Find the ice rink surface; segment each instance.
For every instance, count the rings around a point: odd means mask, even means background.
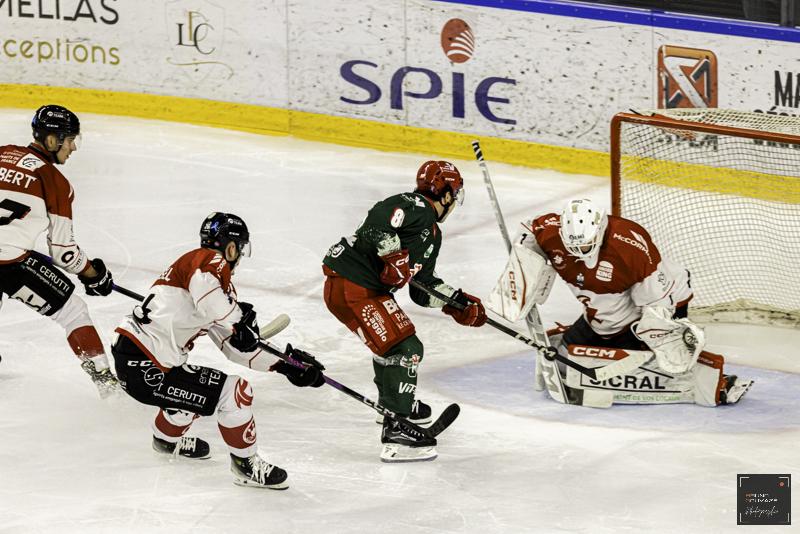
[[[171,461],[150,450],[150,422],[156,411],[123,395],[103,402],[73,356],[59,326],[6,298],[0,317],[0,533],[70,532],[91,533],[353,532],[456,533],[587,532],[739,532],[736,522],[736,474],[741,473],[800,473],[799,332],[768,327],[718,325],[708,326],[709,350],[725,354],[734,371],[757,382],[738,406],[710,409],[692,405],[615,407],[607,411],[559,405],[532,389],[533,357],[522,344],[491,328],[467,329],[438,312],[413,305],[404,290],[398,300],[413,320],[426,349],[417,394],[437,411],[453,401],[460,403],[463,414],[439,440],[439,459],[429,463],[389,465],[379,462],[379,428],[370,409],[328,387],[312,390],[295,388],[279,375],[258,373],[229,364],[207,339],[198,343],[189,362],[218,367],[252,381],[260,451],[289,472],[291,488],[283,492],[235,487],[228,469],[229,457],[213,418],[198,420],[191,432],[211,442],[213,457],[205,461]],[[210,211],[231,211],[243,217],[250,228],[254,255],[240,266],[234,279],[242,299],[254,303],[263,322],[283,311],[292,317],[292,325],[275,339],[311,350],[327,365],[330,376],[373,398],[371,353],[326,311],[322,298],[321,258],[332,243],[353,231],[375,201],[412,188],[416,168],[434,154],[399,154],[169,123],[84,114],[82,147],[62,169],[74,186],[77,242],[93,257],[103,257],[118,284],[142,293],[175,258],[198,245],[199,224]],[[505,262],[506,254],[476,162],[453,160],[466,178],[466,202],[443,224],[444,242],[436,270],[449,284],[486,297]],[[527,169],[494,163],[486,153],[497,193],[512,233],[524,217],[560,209],[567,198],[581,195],[609,204],[608,179]],[[86,298],[104,343],[134,302],[116,293],[108,297]],[[542,311],[547,324],[573,322],[581,308],[560,281]],[[28,144],[31,111],[0,111],[0,142]],[[788,532],[793,528],[761,527],[757,532]]]

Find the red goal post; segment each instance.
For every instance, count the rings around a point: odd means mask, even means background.
[[[612,212],[640,223],[651,235],[664,256],[678,262],[690,270],[695,295],[690,309],[695,320],[764,323],[800,327],[800,118],[719,109],[681,109],[617,114],[611,121]]]

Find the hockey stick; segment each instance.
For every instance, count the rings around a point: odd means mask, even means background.
[[[613,363],[597,368],[588,368],[561,355],[553,347],[541,344],[523,335],[511,328],[487,316],[487,324],[512,337],[517,339],[541,352],[545,358],[551,361],[556,360],[572,368],[593,380],[602,381],[623,374],[640,366],[643,362],[638,358],[628,357],[618,360]],[[462,310],[467,307],[440,292],[413,279],[409,283],[419,289],[457,309]]]
[[[481,169],[486,187],[494,213],[508,252],[511,253],[512,246],[502,213],[489,172],[487,164],[485,160],[478,139],[472,142],[473,151]],[[538,305],[534,305],[526,317],[526,323],[531,334],[536,338],[538,342],[549,346],[549,341],[540,316]],[[537,360],[536,370],[538,377],[541,372]]]
[[[399,415],[333,379],[323,374],[326,384],[338,390],[372,408],[382,415],[399,423],[405,431],[417,436],[421,435],[430,438],[434,438],[450,426],[460,413],[460,408],[458,404],[450,404],[428,428],[422,427]],[[291,365],[302,369],[307,368],[305,364],[292,358],[284,352],[267,342],[259,342],[259,347],[283,360]]]
[[[133,291],[127,289],[116,284],[113,284],[112,289],[117,292],[128,297],[141,302],[145,300],[145,297]]]
[[[262,340],[264,340],[272,337],[284,330],[290,323],[290,319],[288,315],[281,313],[269,323],[261,327],[259,331],[259,335]]]
[[[486,163],[478,140],[473,140],[472,145],[477,160],[481,169],[486,187],[493,209],[495,216],[508,251],[510,252],[512,247],[507,229],[505,223],[489,173],[487,164]]]
[[[113,290],[121,294],[138,301],[141,302],[145,300],[145,297],[133,291],[127,289],[116,284],[112,284],[112,290]],[[43,254],[42,255],[52,264],[53,262],[53,257]]]
[[[491,179],[488,168],[481,149],[479,141],[473,140],[472,146],[477,160],[481,169],[494,213],[508,252],[511,253],[512,246],[502,213]],[[526,322],[532,334],[538,338],[541,343],[548,344],[547,337],[539,314],[538,305],[534,305],[526,318]]]

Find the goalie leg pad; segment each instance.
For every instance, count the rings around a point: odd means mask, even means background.
[[[713,407],[720,403],[720,392],[724,389],[725,383],[723,372],[724,360],[723,356],[705,351],[698,356],[698,363],[693,370],[694,394],[694,399],[696,403],[700,405]]]
[[[704,351],[699,354],[698,364],[694,369],[693,377],[694,383],[695,402],[700,405],[712,407],[727,404],[736,404],[752,385],[753,380],[746,380],[733,376],[724,375],[724,356]]]
[[[690,374],[672,375],[658,368],[652,360],[652,353],[644,351],[651,361],[627,373],[601,380],[594,380],[571,368],[567,369],[567,384],[574,388],[582,388],[587,391],[600,391],[611,396],[615,404],[646,404],[693,403],[695,398],[692,378]],[[642,351],[628,351],[598,347],[570,345],[570,357],[586,367],[602,367],[614,361],[614,357],[624,353],[626,358],[637,357]]]
[[[555,271],[542,256],[520,244],[515,244],[511,251],[507,264],[487,302],[489,308],[511,322],[515,322],[526,316],[535,304],[542,304],[547,300],[556,276]]]

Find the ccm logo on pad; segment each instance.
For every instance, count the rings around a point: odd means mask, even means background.
[[[568,345],[569,354],[577,356],[582,356],[609,359],[620,359],[628,354],[623,351],[615,349],[594,347],[592,346]]]

